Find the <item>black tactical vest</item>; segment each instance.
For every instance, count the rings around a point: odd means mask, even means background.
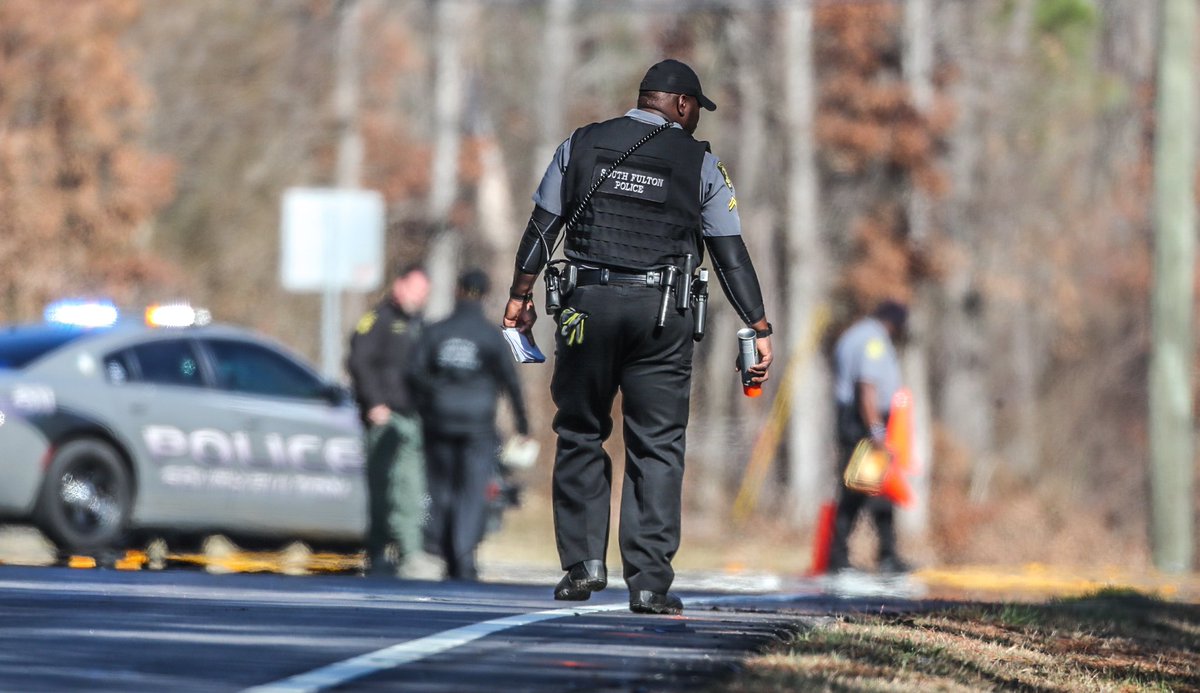
[[[618,167],[595,194],[565,238],[565,256],[576,262],[630,270],[646,270],[667,264],[681,265],[685,254],[692,253],[699,265],[703,249],[700,210],[700,175],[707,144],[696,140],[680,128],[670,127],[641,146]],[[581,199],[611,163],[656,126],[625,116],[579,128],[572,137],[563,193],[568,214],[576,209]]]

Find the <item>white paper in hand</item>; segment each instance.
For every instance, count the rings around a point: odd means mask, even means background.
[[[528,469],[533,467],[540,451],[540,445],[535,439],[519,436],[514,436],[507,441],[501,451],[500,460],[503,465],[515,469]]]
[[[519,363],[542,363],[546,360],[545,356],[527,334],[519,331],[515,328],[504,328],[502,332],[513,354],[515,360]]]

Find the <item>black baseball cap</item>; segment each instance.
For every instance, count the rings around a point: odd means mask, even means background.
[[[639,87],[639,91],[656,91],[694,96],[703,108],[712,112],[716,109],[716,105],[702,93],[700,82],[695,72],[687,65],[677,60],[671,59],[666,59],[650,67],[646,73]]]
[[[872,314],[881,321],[890,323],[901,333],[905,332],[907,328],[908,314],[908,309],[905,304],[895,300],[887,299],[878,304]]]
[[[482,297],[490,290],[490,282],[487,274],[482,269],[472,268],[460,275],[458,282],[458,289],[465,294]]]

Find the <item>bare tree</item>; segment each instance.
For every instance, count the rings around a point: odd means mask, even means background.
[[[722,24],[729,56],[727,62],[732,72],[732,83],[741,102],[756,106],[738,109],[722,108],[714,115],[721,127],[720,135],[733,134],[720,148],[733,177],[745,240],[754,262],[769,312],[780,309],[776,298],[782,296],[775,267],[776,239],[773,210],[769,200],[768,125],[770,111],[767,85],[770,53],[763,52],[761,43],[773,13],[763,15],[733,10]],[[700,425],[692,427],[700,443],[694,449],[703,466],[699,478],[700,501],[708,507],[725,507],[731,483],[747,483],[745,466],[729,464],[730,448],[753,453],[748,441],[743,439],[742,429],[761,430],[762,413],[737,405],[741,397],[727,352],[740,320],[724,301],[710,301],[709,346],[702,351],[703,364],[698,411]],[[786,359],[779,359],[774,390],[778,398],[791,395],[778,389]],[[735,420],[751,425],[735,426]]]
[[[149,151],[138,139],[151,117],[149,93],[137,74],[121,36],[137,15],[137,3],[100,1],[83,13],[71,4],[19,0],[0,4],[0,25],[4,26],[3,87],[0,94],[0,313],[6,321],[31,320],[51,300],[78,293],[108,295],[118,300],[134,300],[143,286],[181,286],[170,267],[147,252],[151,219],[172,198],[173,163]]]
[[[532,180],[537,181],[543,174],[545,165],[551,158],[565,131],[565,88],[569,72],[574,62],[575,45],[573,27],[576,0],[545,0],[546,21],[543,31],[537,103],[539,108],[537,145],[535,151]]]
[[[987,3],[964,3],[950,2],[943,8],[946,31],[965,39],[947,44],[950,59],[965,75],[952,88],[952,95],[959,108],[959,116],[951,135],[950,166],[953,183],[946,218],[946,236],[954,245],[943,282],[938,339],[941,382],[937,410],[941,415],[941,421],[954,440],[974,460],[973,497],[980,500],[988,484],[992,462],[993,439],[986,362],[987,346],[982,314],[984,297],[972,217],[980,190],[976,182],[983,162],[982,142],[978,135],[986,107],[983,91],[987,72],[991,69],[980,46],[985,39],[980,27],[988,24],[987,17],[991,11]]]
[[[432,319],[447,314],[452,307],[454,282],[457,272],[457,261],[462,245],[460,230],[454,227],[450,214],[458,192],[458,164],[462,135],[462,118],[465,89],[465,80],[462,58],[463,27],[472,8],[463,0],[440,0],[434,4],[434,34],[433,41],[435,77],[433,87],[433,156],[431,164],[431,183],[428,202],[428,219],[437,230],[432,241],[427,260],[432,283],[428,314]]]
[[[930,476],[933,463],[932,416],[929,359],[932,335],[932,286],[918,286],[911,312],[911,340],[904,354],[904,376],[914,398],[914,428],[913,453],[918,461],[917,477],[914,481],[915,505],[909,512],[900,514],[901,521],[911,531],[923,534],[928,529],[930,494]],[[905,34],[903,68],[913,104],[920,114],[927,114],[933,105],[934,91],[932,80],[934,45],[933,0],[910,0],[905,6],[904,26]],[[929,193],[911,182],[908,194],[908,221],[910,241],[922,254],[929,254],[932,241],[932,203]]]
[[[360,122],[360,59],[363,6],[359,0],[339,0],[336,10],[338,19],[333,106],[337,139],[337,158],[335,172],[335,185],[341,188],[360,188],[362,178],[364,150]],[[322,293],[321,344],[322,372],[327,377],[333,377],[342,371],[343,336],[346,332],[346,302],[340,291],[327,286]]]
[[[338,10],[339,14],[335,95],[335,115],[338,141],[336,173],[335,178],[338,187],[357,188],[361,186],[363,163],[363,142],[360,126],[360,71],[361,27],[364,9],[362,0],[339,0]]]
[[[1197,6],[1193,0],[1162,0],[1157,103],[1159,120],[1155,146],[1155,285],[1152,305],[1154,338],[1150,377],[1151,474],[1154,563],[1162,570],[1181,574],[1191,570],[1194,557],[1194,434],[1192,372],[1195,359],[1193,325],[1195,284],[1197,120],[1196,55]]]
[[[816,108],[816,92],[813,41],[813,9],[811,0],[800,0],[783,9],[785,78],[786,128],[788,135],[788,182],[785,249],[786,265],[792,269],[787,285],[786,341],[799,359],[804,357],[795,346],[807,343],[807,335],[816,328],[821,304],[829,294],[830,261],[820,222],[814,124]],[[799,523],[808,520],[827,492],[832,457],[829,425],[830,403],[828,376],[819,358],[808,358],[795,370],[788,438],[790,462],[789,484],[794,506],[794,517]]]

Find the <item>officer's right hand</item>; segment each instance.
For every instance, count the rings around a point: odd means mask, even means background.
[[[368,421],[373,425],[384,425],[390,420],[391,414],[391,409],[386,405],[380,404],[372,407],[368,410],[367,415]]]
[[[506,306],[502,325],[506,328],[516,328],[519,332],[529,333],[537,319],[537,314],[532,300],[528,299],[510,298]]]

